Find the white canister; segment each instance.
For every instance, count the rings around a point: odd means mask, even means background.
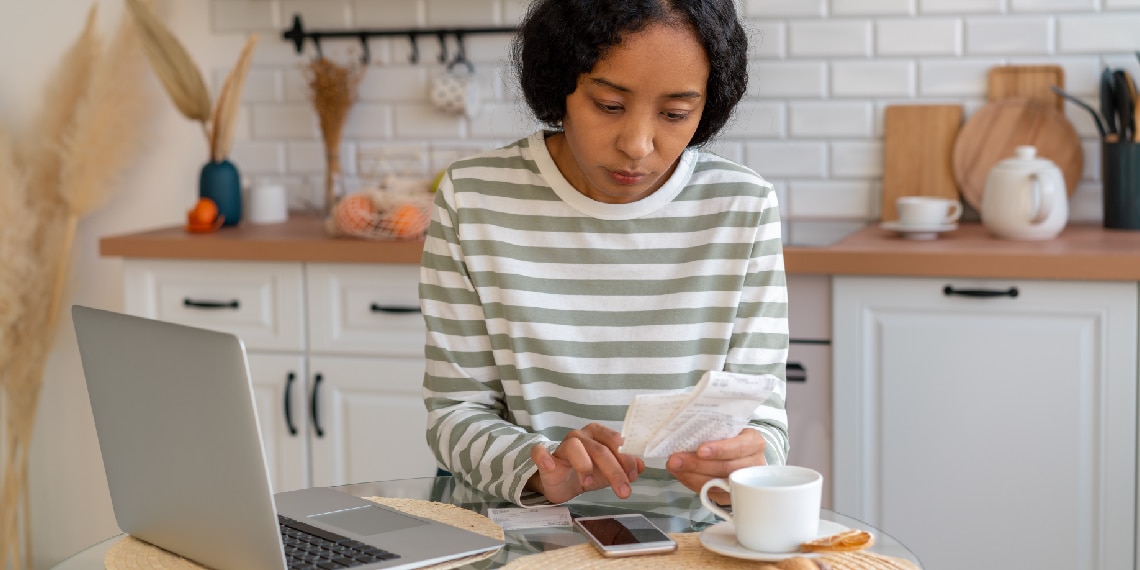
[[[250,189],[248,214],[246,219],[249,223],[258,224],[268,224],[285,222],[288,217],[288,198],[285,185],[264,183],[255,186]]]

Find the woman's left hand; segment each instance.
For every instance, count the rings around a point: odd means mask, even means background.
[[[709,479],[724,478],[737,469],[766,464],[764,454],[766,442],[758,430],[745,428],[736,437],[702,443],[695,452],[680,452],[672,454],[669,458],[666,466],[668,471],[689,489],[698,492]],[[729,494],[718,488],[712,488],[709,493],[709,498],[721,504],[728,504]]]

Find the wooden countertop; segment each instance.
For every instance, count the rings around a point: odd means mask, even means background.
[[[908,240],[875,225],[868,226],[831,246],[816,249],[788,248],[785,255],[786,270],[790,273],[901,276],[946,276],[957,277],[1140,281],[1140,231],[1107,230],[1098,225],[1069,225],[1056,239],[1039,241],[1015,241],[992,238],[979,223],[967,223],[930,241]]]
[[[932,241],[905,240],[872,224],[827,247],[785,247],[785,262],[788,273],[899,276],[941,276],[962,277],[1140,281],[1140,231],[1107,230],[1097,225],[1070,225],[1056,239],[1041,241],[1013,241],[991,238],[981,225],[964,224]],[[283,224],[244,225],[206,234],[191,234],[177,227],[102,238],[99,252],[104,256],[164,259],[257,261],[419,264],[422,241],[378,241],[328,237],[320,219],[295,215]]]
[[[422,240],[370,240],[332,237],[327,234],[322,218],[294,214],[285,223],[260,225],[244,224],[210,233],[194,234],[179,226],[123,235],[106,237],[100,240],[100,255],[133,258],[234,261],[325,262],[336,263],[398,263],[419,264],[422,250]]]

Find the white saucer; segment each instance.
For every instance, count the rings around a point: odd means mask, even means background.
[[[955,230],[958,226],[957,223],[925,225],[913,225],[903,224],[897,221],[889,221],[880,223],[883,229],[900,233],[905,239],[926,240],[935,239],[939,233]]]
[[[821,553],[799,552],[800,551],[773,553],[756,551],[746,548],[737,542],[734,525],[728,521],[722,521],[702,531],[700,535],[700,543],[707,549],[726,556],[743,559],[765,561],[779,561],[795,557],[816,557]],[[820,538],[836,534],[849,529],[845,526],[831,521],[820,520],[816,538]]]

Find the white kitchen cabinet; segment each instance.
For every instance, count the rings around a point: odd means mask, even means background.
[[[262,436],[274,491],[433,475],[436,463],[425,442],[426,413],[422,399],[424,325],[418,311],[418,267],[410,265],[240,262],[128,259],[125,263],[125,306],[127,313],[236,334],[246,346]]]
[[[928,569],[1006,568],[1114,570],[1134,568],[1136,528],[1137,340],[1137,283],[838,277],[833,280],[834,509],[882,528],[908,546]]]
[[[306,435],[309,431],[309,415],[305,405],[307,401],[305,359],[299,355],[282,355],[258,353],[249,353],[248,360],[264,450],[269,468],[272,489],[276,492],[300,489],[309,487],[309,452]]]
[[[410,358],[377,358],[314,356],[310,361],[313,379],[319,379],[316,416],[312,442],[313,486],[325,486],[356,482],[432,476],[436,473],[436,462],[427,445],[425,433],[427,415],[422,398],[423,360]]]

